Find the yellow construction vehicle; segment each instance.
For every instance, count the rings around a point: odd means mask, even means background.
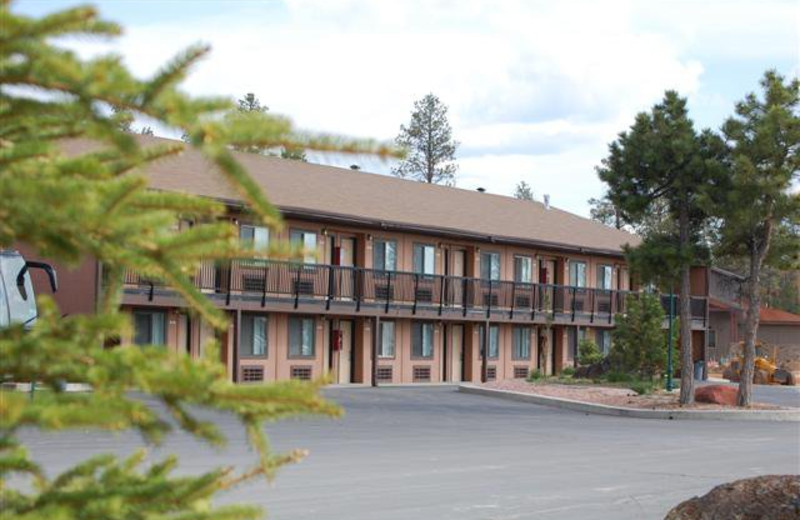
[[[780,369],[777,364],[777,349],[757,340],[756,343],[756,356],[754,364],[754,369],[753,382],[756,384],[793,384],[791,376],[788,371]],[[723,370],[723,377],[733,382],[738,382],[741,378],[741,368],[744,362],[744,341],[742,341],[730,350],[731,358],[730,364]]]

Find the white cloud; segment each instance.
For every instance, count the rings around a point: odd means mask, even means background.
[[[462,142],[461,187],[483,186],[495,193],[510,193],[516,181],[525,178],[539,194],[550,193],[555,205],[586,214],[585,199],[603,192],[592,168],[605,156],[606,144],[631,123],[634,113],[649,108],[669,87],[702,102],[725,103],[718,94],[702,91],[704,70],[701,50],[725,55],[726,42],[748,47],[745,52],[758,56],[758,41],[769,56],[778,51],[791,25],[792,2],[775,2],[768,7],[741,2],[570,2],[490,1],[434,2],[419,0],[395,2],[289,0],[279,17],[257,4],[225,2],[222,15],[130,26],[125,36],[114,47],[138,74],[149,74],[172,53],[198,40],[210,43],[214,49],[185,84],[191,93],[239,96],[251,90],[275,112],[288,114],[303,128],[391,140],[408,117],[413,101],[431,90],[449,105],[455,137]],[[89,44],[81,41],[80,48],[88,52]],[[754,79],[742,91],[755,87]]]

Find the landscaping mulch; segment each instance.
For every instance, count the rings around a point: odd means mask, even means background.
[[[544,381],[536,382],[530,382],[522,380],[500,380],[486,383],[482,385],[487,388],[519,392],[612,406],[641,409],[664,410],[684,409],[693,410],[736,410],[740,408],[715,404],[697,403],[682,407],[678,402],[679,396],[677,392],[669,393],[665,391],[658,391],[651,394],[641,395],[627,388],[610,386],[604,386],[600,384],[562,384]],[[786,409],[779,406],[763,403],[754,403],[749,409],[772,410]]]

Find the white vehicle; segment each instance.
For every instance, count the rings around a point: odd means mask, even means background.
[[[50,265],[42,262],[26,261],[18,251],[10,250],[0,250],[0,328],[4,328],[13,324],[22,323],[26,328],[30,328],[35,324],[38,314],[34,290],[30,274],[30,269],[42,269],[47,273],[53,293],[57,290],[57,277],[54,268]]]

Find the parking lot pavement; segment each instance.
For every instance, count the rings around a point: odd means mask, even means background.
[[[419,518],[454,519],[628,519],[662,518],[671,506],[729,480],[765,474],[800,472],[800,425],[794,423],[659,421],[589,415],[458,393],[451,387],[418,388],[341,388],[328,390],[326,395],[345,406],[347,416],[338,420],[304,418],[270,425],[268,429],[276,449],[309,448],[312,454],[302,463],[283,469],[272,486],[254,482],[224,495],[225,502],[247,502],[265,505],[271,519],[371,519],[386,520]],[[96,452],[128,453],[142,444],[137,435],[76,432],[45,434],[29,430],[25,436],[35,458],[54,470],[62,469]],[[217,452],[180,433],[172,435],[153,457],[175,452],[182,457],[181,471],[197,472],[223,464],[245,465],[253,459],[238,425],[227,416],[214,415],[230,438],[229,447]]]

